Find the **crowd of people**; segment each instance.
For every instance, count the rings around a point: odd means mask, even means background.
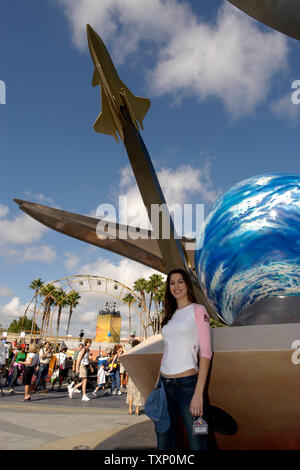
[[[143,405],[142,398],[138,396],[133,383],[121,363],[120,358],[125,351],[123,345],[117,345],[112,349],[100,350],[98,356],[94,358],[90,350],[92,340],[86,339],[71,356],[66,345],[62,343],[59,349],[48,341],[40,345],[33,343],[29,345],[18,343],[16,339],[11,345],[3,338],[5,350],[5,364],[2,364],[2,373],[8,393],[12,394],[20,383],[25,387],[24,402],[30,401],[33,394],[48,393],[55,390],[60,391],[65,387],[68,391],[69,397],[74,399],[74,394],[82,393],[82,401],[90,401],[87,390],[91,390],[90,396],[97,397],[97,396],[120,395],[129,391],[127,395],[127,402],[129,406],[129,414],[132,414],[132,406],[137,406],[136,414],[139,414],[139,406]]]

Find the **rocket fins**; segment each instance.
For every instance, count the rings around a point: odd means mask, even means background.
[[[98,75],[97,71],[95,67],[92,80],[92,86],[95,87],[101,83],[100,81],[99,74]]]
[[[129,90],[123,82],[121,82],[122,87],[124,91],[126,98],[127,99],[135,118],[139,123],[141,128],[143,129],[143,125],[142,122],[144,118],[150,107],[151,103],[150,99],[136,96]]]
[[[119,142],[116,132],[116,126],[114,120],[113,115],[111,111],[106,97],[102,90],[101,86],[101,104],[102,108],[101,112],[96,120],[93,125],[94,130],[97,132],[110,135],[113,135],[117,142]]]

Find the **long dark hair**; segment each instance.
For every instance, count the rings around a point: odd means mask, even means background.
[[[192,282],[189,276],[185,270],[179,268],[171,271],[168,274],[166,282],[166,287],[164,299],[164,315],[161,326],[166,325],[171,318],[178,307],[175,297],[171,294],[170,289],[170,279],[173,274],[181,274],[187,288],[187,294],[188,298],[191,303],[196,303],[197,301],[194,293],[193,288]]]

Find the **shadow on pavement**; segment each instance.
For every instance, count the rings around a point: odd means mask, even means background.
[[[130,449],[137,450],[155,450],[157,445],[156,439],[156,435],[154,430],[154,426],[151,420],[145,422],[139,423],[131,426],[115,434],[109,438],[99,444],[94,450],[126,450]]]

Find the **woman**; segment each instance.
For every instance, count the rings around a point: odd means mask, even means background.
[[[66,376],[66,367],[67,351],[67,347],[63,346],[58,354],[56,354],[56,359],[54,367],[54,370],[59,369],[59,383],[57,391],[61,391],[62,384]],[[52,386],[51,391],[54,390],[55,383],[53,383]]]
[[[111,389],[111,393],[114,395],[118,394],[118,396],[122,394],[120,390],[120,362],[119,358],[123,351],[121,346],[116,345],[114,348],[113,355],[113,359],[111,363],[109,368],[108,373],[110,373],[112,377]]]
[[[138,415],[140,414],[140,406],[143,406],[145,403],[143,398],[139,390],[136,386],[131,378],[132,377],[128,377],[127,392],[126,402],[129,406],[129,412],[128,410],[129,415],[133,415],[134,413],[131,406],[135,406],[135,414]],[[134,347],[141,343],[137,340],[133,340],[131,346]]]
[[[73,388],[69,387],[69,397],[72,398],[73,392],[82,386],[82,401],[90,401],[90,400],[86,393],[86,389],[88,376],[89,367],[92,373],[93,369],[91,368],[89,363],[90,351],[89,349],[92,343],[90,339],[86,339],[84,345],[83,349],[79,353],[76,365],[76,374],[79,374],[79,378],[82,380]]]
[[[22,384],[25,385],[25,396],[23,402],[31,400],[31,382],[35,367],[39,365],[39,359],[38,348],[36,344],[30,344],[29,347],[29,352],[25,361],[19,361],[20,364],[24,364],[25,366],[24,372],[23,375]]]
[[[43,348],[42,346],[39,352],[40,365],[38,373],[36,380],[34,393],[38,393],[42,388],[44,393],[48,393],[47,389],[46,388],[46,380],[48,375],[49,369],[49,365],[52,359],[53,355],[52,349],[51,345],[49,341],[46,341]]]
[[[160,368],[160,379],[163,383],[166,394],[169,415],[171,424],[169,429],[163,433],[157,433],[158,450],[176,450],[176,427],[178,420],[178,414],[180,414],[188,436],[190,449],[195,450],[207,449],[207,435],[193,435],[193,427],[194,417],[203,416],[203,394],[209,369],[212,354],[211,350],[209,316],[204,306],[197,304],[193,291],[191,280],[185,271],[180,269],[175,269],[168,274],[167,278],[164,304],[165,310],[161,331],[163,336],[165,347]]]
[[[119,370],[120,376],[120,390],[121,388],[124,392],[126,389],[126,385],[128,381],[128,376],[127,372],[124,367],[121,361],[120,364],[120,372]],[[125,353],[125,351],[124,347],[121,347],[121,355]]]
[[[9,394],[14,392],[14,388],[17,383],[17,380],[19,376],[20,376],[23,369],[23,365],[22,363],[26,358],[26,354],[25,350],[27,345],[21,344],[15,354],[11,368],[11,378],[10,387],[8,390]]]

